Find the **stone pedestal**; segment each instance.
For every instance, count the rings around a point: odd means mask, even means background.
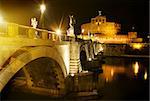
[[[82,68],[81,70],[80,57],[79,59],[80,55],[79,57],[80,53],[80,46],[78,42],[70,42],[70,69],[69,73],[71,74],[75,74],[76,73],[81,72]]]

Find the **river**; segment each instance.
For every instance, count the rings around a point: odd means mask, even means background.
[[[88,100],[92,101],[95,100],[95,101],[100,100],[148,100],[149,98],[149,59],[147,58],[125,58],[109,57],[104,58],[105,62],[102,66],[104,72],[98,75],[98,79],[103,79],[103,80],[105,83],[103,87],[100,92],[101,96],[86,96],[74,97],[70,95],[68,95],[62,98],[52,98],[48,96],[38,95],[30,93],[23,92],[20,90],[12,90],[8,89],[8,92],[2,96],[1,95],[1,100],[17,100],[15,99],[24,100],[22,99],[26,100],[30,99],[31,100],[56,100],[60,101],[65,100],[79,100],[77,101],[83,100],[87,101]],[[98,85],[96,86],[100,86],[102,85]]]

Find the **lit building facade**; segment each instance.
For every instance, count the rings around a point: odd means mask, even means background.
[[[90,23],[88,23],[81,25],[81,28],[83,33],[81,34],[85,35],[91,33],[89,34],[93,34],[98,33],[102,35],[113,36],[117,34],[117,32],[119,32],[121,27],[120,24],[113,22],[108,22],[106,21],[106,17],[104,16],[98,15],[100,16],[96,16],[95,18],[92,18]]]
[[[102,16],[101,14],[99,15],[94,18],[92,18],[90,23],[86,23],[81,25],[81,28],[82,38],[86,38],[84,39],[91,37],[89,38],[94,38],[94,40],[96,39],[98,41],[104,43],[122,43],[120,44],[124,43],[137,42],[142,42],[142,38],[137,38],[137,32],[128,32],[128,35],[117,34],[120,32],[121,28],[121,24],[120,24],[113,22],[107,22],[106,16]]]

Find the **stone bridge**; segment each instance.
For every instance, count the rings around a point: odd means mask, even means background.
[[[51,31],[39,29],[37,29],[30,27],[16,24],[12,23],[0,23],[0,78],[0,93],[7,84],[9,82],[15,77],[19,85],[27,85],[27,88],[31,90],[32,92],[36,92],[45,93],[51,95],[63,95],[65,92],[65,80],[67,76],[72,75],[72,76],[76,74],[84,71],[84,69],[80,60],[85,60],[90,61],[94,60],[96,55],[98,54],[100,46],[101,45],[96,42],[95,42],[88,40],[83,40],[79,39],[77,42],[74,38],[63,35],[57,35],[57,33]],[[82,57],[79,55],[83,55]]]

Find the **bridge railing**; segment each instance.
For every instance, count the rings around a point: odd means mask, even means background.
[[[39,39],[49,40],[56,41],[60,41],[71,40],[71,38],[65,35],[57,35],[55,32],[41,29],[31,27],[17,24],[13,23],[0,23],[0,37],[17,37],[24,38]]]

